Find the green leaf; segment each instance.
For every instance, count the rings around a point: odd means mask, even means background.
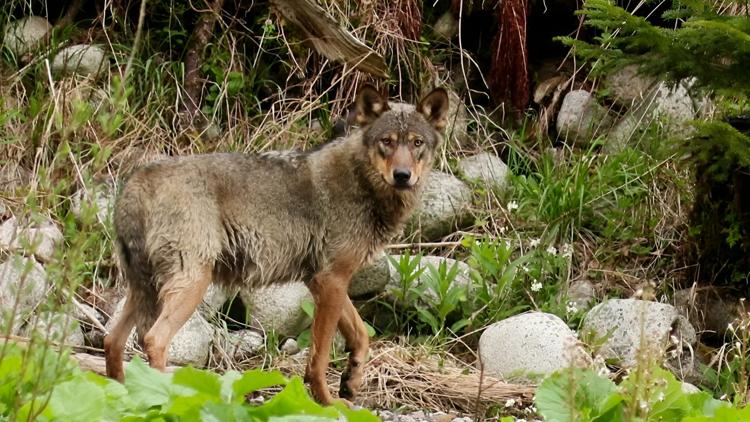
[[[220,398],[222,385],[218,375],[209,371],[200,370],[190,367],[184,367],[175,371],[172,378],[174,384],[188,387],[194,390],[216,398]]]
[[[283,390],[264,404],[256,408],[248,410],[250,414],[261,419],[266,419],[272,416],[280,416],[300,414],[323,416],[334,418],[339,417],[339,413],[334,407],[324,407],[315,402],[307,393],[303,383],[300,377],[296,376],[291,379]]]
[[[171,392],[171,378],[169,374],[162,373],[148,366],[136,355],[126,367],[126,371],[125,386],[136,406],[146,408],[154,406],[161,406],[169,401]]]
[[[200,421],[205,422],[237,422],[250,420],[247,408],[239,404],[215,403],[207,403],[200,409]]]
[[[244,396],[249,393],[262,389],[278,385],[286,385],[289,381],[278,371],[267,372],[260,370],[253,370],[243,373],[242,377],[236,380],[233,385],[234,397],[235,401],[244,400]]]
[[[617,421],[624,420],[621,404],[624,400],[619,394],[614,383],[607,378],[601,376],[590,370],[571,368],[553,374],[543,381],[536,393],[535,401],[541,415],[547,419],[561,422],[586,420]],[[602,416],[606,415],[606,419]]]
[[[52,392],[47,409],[55,419],[61,420],[78,421],[86,421],[101,420],[104,413],[105,399],[105,394],[103,389],[94,383],[84,378],[79,377],[57,385]]]

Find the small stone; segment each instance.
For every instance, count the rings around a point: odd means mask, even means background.
[[[581,346],[574,332],[558,316],[540,312],[531,312],[511,317],[495,323],[484,330],[479,341],[479,354],[485,375],[506,380],[532,381],[541,376],[546,376],[558,370],[569,367],[571,363],[577,365],[590,363],[591,359]]]
[[[589,280],[583,279],[579,279],[572,283],[568,290],[568,301],[573,302],[573,305],[580,310],[584,310],[590,308],[596,300],[596,291],[594,285]]]
[[[699,388],[692,384],[687,382],[682,382],[681,385],[681,390],[684,394],[691,395],[689,394],[699,393],[701,390]]]
[[[449,234],[464,225],[470,216],[472,193],[468,186],[453,175],[437,171],[430,172],[425,184],[420,207],[415,212],[411,218],[408,225],[412,231],[418,230],[422,239],[427,240],[437,239]]]
[[[301,350],[300,349],[296,340],[292,338],[290,338],[285,341],[281,347],[281,351],[286,354],[289,355],[293,355],[299,352]]]
[[[450,10],[441,15],[435,23],[433,27],[433,31],[438,37],[448,41],[452,40],[458,33],[458,22]]]
[[[504,191],[507,187],[509,180],[510,173],[507,165],[498,156],[485,152],[483,152],[472,156],[461,159],[458,164],[460,170],[467,179],[478,181],[486,185],[494,187]]]
[[[101,47],[85,44],[78,44],[64,48],[55,55],[51,65],[51,70],[56,73],[65,74],[76,74],[97,77],[106,66],[106,53]]]
[[[265,341],[263,335],[253,330],[245,329],[226,333],[226,337],[224,343],[224,348],[231,358],[236,362],[240,362],[257,355],[262,351],[265,346]]]
[[[52,28],[51,24],[45,18],[37,16],[28,16],[10,23],[6,27],[3,43],[16,57],[19,57],[35,48]]]

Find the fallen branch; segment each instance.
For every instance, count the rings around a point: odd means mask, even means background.
[[[75,353],[70,356],[77,361],[81,369],[91,371],[101,375],[106,375],[106,365],[105,358],[101,356],[84,353]],[[182,368],[179,366],[166,366],[166,372],[173,372],[177,369]],[[125,361],[126,364],[129,361]]]
[[[292,24],[304,35],[303,40],[308,43],[319,53],[332,61],[346,63],[362,71],[381,77],[388,77],[387,67],[382,56],[367,46],[348,31],[343,28],[317,4],[310,0],[270,0],[277,13]]]

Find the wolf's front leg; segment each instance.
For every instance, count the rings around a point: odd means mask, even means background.
[[[352,400],[357,393],[362,383],[363,373],[363,367],[368,354],[369,342],[367,330],[360,316],[350,299],[346,296],[346,303],[343,308],[342,314],[338,326],[345,339],[349,358],[346,370],[342,373],[339,394],[341,398]]]
[[[316,275],[309,287],[316,304],[316,308],[312,326],[312,343],[310,351],[310,356],[304,379],[309,382],[312,393],[318,402],[324,405],[332,404],[333,399],[328,389],[326,374],[329,362],[329,357],[332,341],[344,307],[348,299],[347,291],[350,274],[342,274],[338,272],[327,272]]]

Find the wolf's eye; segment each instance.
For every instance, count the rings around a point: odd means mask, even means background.
[[[379,141],[385,146],[390,146],[392,142],[393,141],[389,138],[384,138]]]
[[[424,141],[421,139],[417,139],[413,141],[415,142],[414,143],[415,147],[419,147],[423,145]]]

